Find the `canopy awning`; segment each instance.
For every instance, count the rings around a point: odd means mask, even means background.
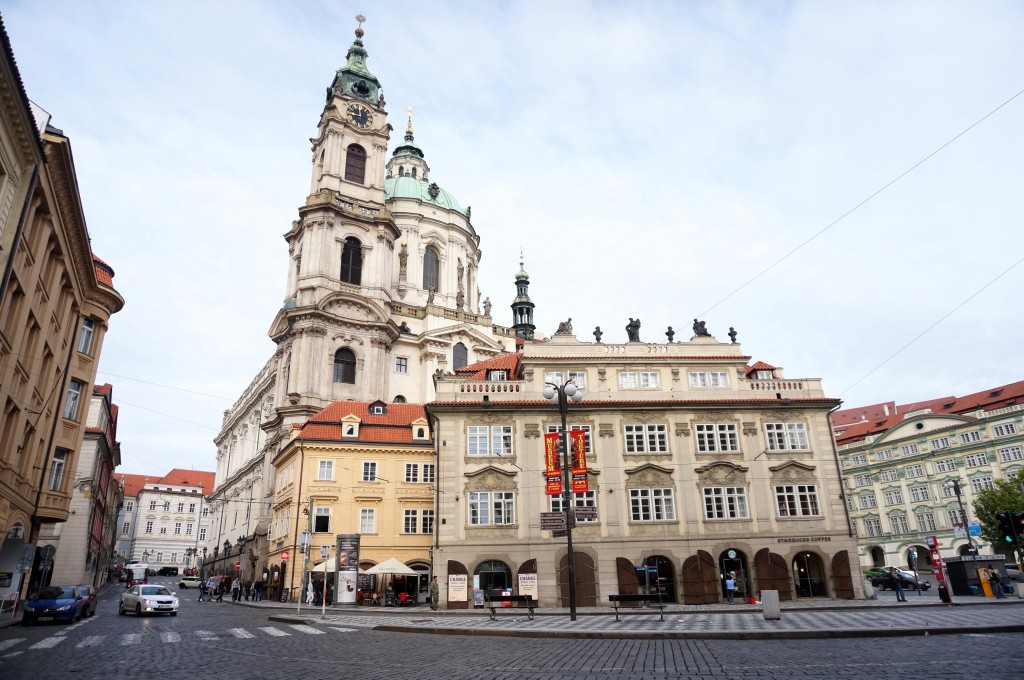
[[[414,575],[418,573],[394,557],[388,559],[366,570],[365,573],[375,575],[391,574]]]

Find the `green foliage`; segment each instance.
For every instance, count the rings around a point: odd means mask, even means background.
[[[993,488],[984,490],[976,495],[973,505],[975,514],[982,528],[982,534],[986,541],[992,544],[996,553],[1004,552],[1009,558],[1014,552],[1002,539],[1002,532],[996,515],[1007,511],[1024,513],[1024,493],[1021,488],[1024,483],[1024,469],[1008,479],[995,481]],[[1024,559],[1019,540],[1017,548],[1018,559]]]

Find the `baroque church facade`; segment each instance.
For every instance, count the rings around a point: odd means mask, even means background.
[[[388,155],[392,129],[379,80],[369,70],[360,27],[343,65],[334,75],[311,147],[310,191],[286,234],[289,263],[284,303],[269,327],[277,349],[230,410],[226,411],[217,438],[217,487],[213,494],[209,559],[239,552],[256,567],[266,553],[267,508],[274,490],[263,482],[272,476],[271,458],[291,431],[330,404],[339,401],[424,403],[434,399],[434,376],[515,350],[517,329],[494,323],[490,300],[482,297],[478,285],[481,258],[480,237],[471,221],[471,212],[433,179],[423,150],[416,144],[410,109],[401,143]],[[532,338],[532,305],[517,275],[516,319]],[[260,507],[259,519],[254,521],[253,507]]]

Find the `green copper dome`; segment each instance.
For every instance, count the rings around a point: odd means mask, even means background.
[[[328,102],[335,96],[345,96],[359,98],[376,105],[380,98],[381,84],[374,75],[370,73],[366,65],[367,53],[362,42],[363,31],[360,26],[355,32],[356,37],[347,54],[347,64],[337,71],[333,81],[327,92]]]
[[[433,204],[446,209],[453,210],[466,216],[466,211],[451,194],[434,183],[421,179],[408,176],[390,177],[385,180],[385,200],[400,199],[410,199],[419,200],[426,204]]]

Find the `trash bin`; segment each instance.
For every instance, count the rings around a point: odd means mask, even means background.
[[[951,603],[950,595],[947,589],[944,585],[938,585],[938,594],[942,602],[947,604]]]

